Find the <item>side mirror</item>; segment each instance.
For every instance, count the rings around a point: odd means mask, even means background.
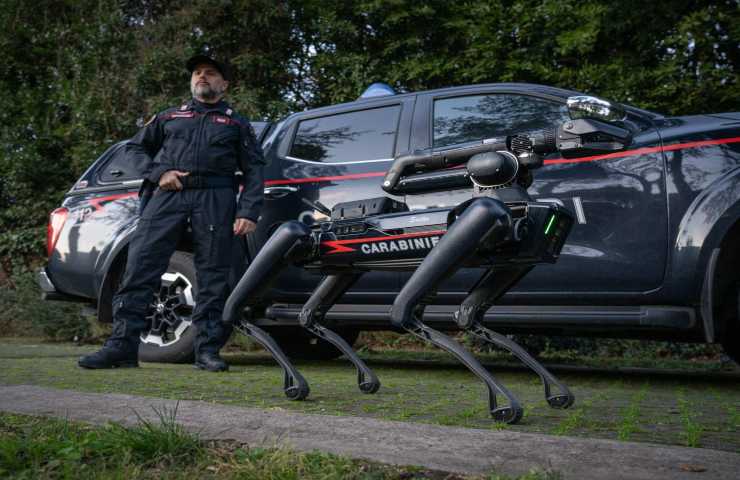
[[[610,122],[621,121],[626,118],[626,113],[622,106],[593,96],[573,96],[568,98],[566,102],[570,117],[574,120],[581,119],[592,119]]]

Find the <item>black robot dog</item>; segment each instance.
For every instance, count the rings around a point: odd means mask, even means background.
[[[540,375],[548,404],[555,408],[568,408],[575,400],[571,392],[516,342],[481,325],[484,312],[539,263],[555,263],[574,221],[570,213],[555,204],[532,201],[526,190],[532,182],[531,170],[543,165],[542,155],[559,151],[564,157],[589,154],[591,144],[603,149],[613,131],[610,124],[581,118],[565,123],[554,131],[485,140],[472,146],[439,152],[416,152],[396,158],[383,180],[382,189],[393,194],[411,194],[437,190],[471,187],[471,199],[455,207],[410,211],[405,204],[386,197],[337,204],[330,210],[319,203],[312,205],[331,218],[311,226],[293,220],[278,227],[251,264],[226,302],[223,320],[262,344],[283,368],[285,377],[284,393],[291,399],[304,399],[310,391],[307,383],[269,334],[243,318],[244,307],[264,305],[263,297],[285,266],[296,265],[325,275],[300,312],[299,323],[317,336],[335,345],[357,368],[360,391],[374,394],[380,387],[379,380],[342,337],[320,323],[325,314],[365,272],[373,270],[402,270],[414,272],[398,294],[390,313],[392,325],[405,330],[453,354],[485,383],[488,389],[490,413],[497,422],[516,423],[524,414],[520,403],[469,351],[449,336],[427,326],[423,321],[424,306],[433,299],[438,285],[462,267],[485,267],[482,275],[453,316],[458,326],[486,341],[507,350]],[[504,407],[497,404],[496,392],[509,401]]]

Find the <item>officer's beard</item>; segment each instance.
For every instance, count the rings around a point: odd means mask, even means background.
[[[210,100],[216,100],[220,98],[223,94],[225,92],[225,88],[218,88],[214,87],[209,84],[196,84],[191,87],[191,92],[193,97],[202,99],[207,101]]]

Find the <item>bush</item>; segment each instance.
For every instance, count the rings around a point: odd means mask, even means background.
[[[0,330],[3,336],[43,336],[49,339],[70,341],[75,339],[79,340],[89,338],[94,331],[89,320],[80,314],[80,305],[61,302],[49,302],[41,300],[41,292],[35,281],[35,275],[28,270],[13,276],[11,280],[0,286]]]
[[[594,357],[643,359],[654,358],[666,358],[688,360],[712,358],[717,360],[722,352],[721,347],[711,344],[624,339],[534,335],[512,335],[513,340],[520,344],[532,354],[553,358]],[[474,341],[478,348],[485,350],[491,348]]]
[[[553,361],[569,361],[581,358],[627,358],[636,360],[657,359],[675,359],[688,360],[709,359],[718,360],[722,354],[721,346],[699,343],[687,343],[630,339],[620,339],[521,334],[509,336],[531,354]],[[390,332],[363,332],[358,345],[370,351],[395,350],[413,351],[426,350],[439,350],[435,347],[409,334],[401,334]],[[498,353],[502,351],[468,333],[459,332],[452,335],[474,353]]]

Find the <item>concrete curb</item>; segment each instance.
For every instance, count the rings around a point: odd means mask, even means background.
[[[509,475],[521,475],[534,468],[558,471],[566,478],[631,479],[737,479],[740,471],[740,454],[713,450],[511,432],[482,430],[378,420],[359,417],[338,417],[293,413],[282,410],[268,410],[220,405],[195,401],[178,401],[117,394],[97,394],[22,385],[18,386],[0,386],[0,410],[14,413],[60,417],[97,424],[116,422],[126,425],[138,424],[137,414],[146,419],[157,420],[157,411],[177,409],[177,422],[206,439],[233,439],[252,445],[269,446],[284,445],[300,451],[317,450],[390,464],[411,465],[452,472],[482,474],[492,472]],[[700,475],[685,470],[688,465],[705,469]]]

